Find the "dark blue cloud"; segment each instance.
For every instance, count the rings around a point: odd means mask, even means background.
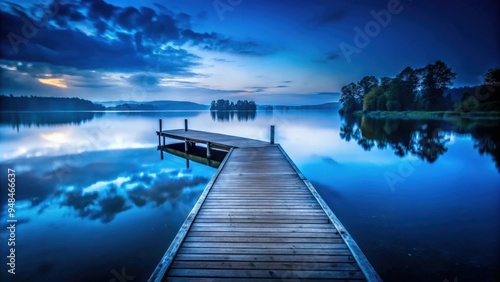
[[[111,4],[106,3],[105,1],[99,0],[84,0],[80,2],[82,3],[80,4],[88,4],[89,9],[88,16],[93,19],[97,19],[99,18],[108,20],[111,19],[120,8]]]
[[[79,6],[75,4],[71,3],[60,3],[59,5],[58,12],[54,17],[53,19],[59,27],[64,28],[70,28],[70,27],[69,23],[74,22],[82,22],[85,20],[85,16],[79,11]]]
[[[182,32],[182,40],[189,42],[196,46],[200,46],[206,50],[232,53],[244,55],[249,55],[262,56],[269,55],[277,51],[268,46],[263,45],[251,40],[241,41],[229,37],[225,37],[220,34],[212,32],[213,33],[199,33],[189,29],[187,29]]]
[[[186,13],[175,13],[162,6],[155,10],[145,7],[119,7],[100,0],[95,1],[81,0],[80,2],[59,4],[53,15],[48,13],[49,22],[41,26],[36,26],[40,21],[39,13],[30,14],[28,9],[16,4],[7,3],[8,9],[1,11],[2,25],[0,29],[1,42],[0,49],[2,59],[14,61],[45,63],[56,66],[64,66],[79,69],[132,72],[153,70],[164,74],[190,76],[194,67],[199,65],[199,58],[182,47],[186,43],[207,50],[248,55],[266,55],[271,53],[272,49],[251,40],[241,41],[215,33],[200,33],[191,29],[192,16]],[[23,34],[27,20],[35,29],[34,36]]]

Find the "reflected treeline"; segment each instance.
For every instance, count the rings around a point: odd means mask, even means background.
[[[162,119],[177,118],[193,118],[200,115],[202,113],[206,111],[150,111],[152,112],[144,111],[132,111],[126,112],[122,111],[118,111],[116,112],[108,112],[108,114],[115,114],[120,116],[133,117],[164,118]]]
[[[474,140],[474,148],[478,149],[478,150],[481,155],[486,154],[492,155],[497,168],[500,172],[500,126],[497,125],[495,128],[484,126],[477,126],[471,129],[471,135]]]
[[[474,140],[474,147],[478,149],[480,154],[488,154],[492,156],[496,165],[500,172],[500,122],[489,120],[482,121],[462,120],[453,121],[437,120],[412,120],[390,119],[378,119],[354,116],[355,115],[343,115],[342,125],[340,129],[340,137],[348,142],[352,140],[356,141],[364,150],[368,151],[375,147],[382,149],[391,148],[396,155],[402,157],[410,154],[417,156],[421,159],[431,163],[435,162],[440,156],[447,152],[447,145],[450,135],[454,133],[460,135],[469,134]]]
[[[210,111],[211,116],[214,121],[219,121],[223,122],[227,121],[231,121],[235,119],[239,121],[245,121],[254,120],[256,117],[256,111]]]
[[[79,125],[83,123],[91,121],[92,119],[101,117],[105,114],[101,112],[15,112],[17,113],[0,112],[0,125],[9,125],[13,128],[19,130],[19,127],[24,126],[30,127],[34,126],[38,127],[42,126],[61,125]]]

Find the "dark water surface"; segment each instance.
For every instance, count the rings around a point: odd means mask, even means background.
[[[163,162],[156,150],[158,119],[163,118],[164,129],[182,128],[184,118],[189,119],[189,128],[268,140],[270,124],[276,125],[277,140],[313,184],[346,227],[385,281],[498,281],[500,224],[500,126],[498,122],[475,122],[380,120],[340,117],[337,112],[291,111],[259,112],[255,115],[217,114],[203,112],[0,114],[0,121],[0,180],[7,184],[7,168],[16,170],[16,275],[7,274],[7,188],[2,192],[1,227],[2,281],[111,281],[124,273],[138,281],[146,281],[216,169],[191,162],[188,169],[184,159],[166,154]]]

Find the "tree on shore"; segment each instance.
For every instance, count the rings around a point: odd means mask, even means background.
[[[428,111],[438,110],[442,110],[445,104],[443,94],[446,88],[452,85],[453,78],[455,80],[456,75],[443,61],[438,61],[433,64],[429,64],[425,67],[420,70],[422,78],[422,96],[424,103],[424,109]]]
[[[362,98],[361,97],[361,87],[357,84],[353,83],[349,83],[351,84],[346,85],[341,88],[341,93],[340,102],[343,103],[343,110],[346,112],[352,112],[361,109]]]
[[[342,87],[340,101],[343,105],[342,111],[347,112],[351,112],[363,109],[366,111],[396,111],[427,110],[427,111],[451,109],[453,103],[451,95],[445,97],[444,92],[451,84],[456,75],[443,61],[437,61],[433,64],[429,64],[425,67],[418,69],[407,67],[400,72],[395,78],[383,77],[379,80],[373,76],[366,76],[357,83],[351,83]]]
[[[410,67],[406,67],[401,73],[397,75],[397,79],[399,79],[399,101],[401,105],[401,110],[411,110],[415,109],[415,103],[416,99],[417,89],[419,85],[419,80],[418,71]]]
[[[493,69],[489,69],[485,76],[485,81],[483,82],[487,85],[492,85],[499,86],[500,84],[500,68],[491,68]]]

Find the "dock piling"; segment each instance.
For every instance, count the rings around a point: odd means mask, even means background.
[[[275,144],[275,127],[276,126],[272,125],[270,127],[270,144]]]
[[[207,142],[207,152],[206,150],[207,159],[210,159],[211,155],[210,142]]]
[[[184,122],[184,130],[187,131],[188,131],[188,119],[185,119]]]
[[[161,140],[162,126],[162,119],[159,119],[159,126],[158,141],[158,145],[160,148],[161,144]]]

